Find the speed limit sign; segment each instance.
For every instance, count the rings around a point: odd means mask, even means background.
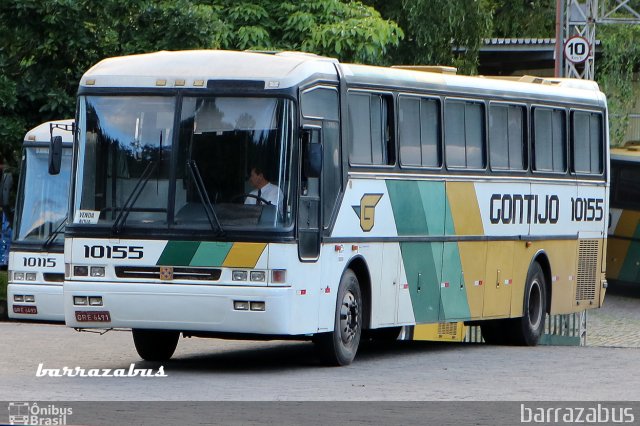
[[[564,50],[565,58],[569,61],[573,63],[581,63],[587,60],[589,56],[590,52],[590,48],[589,43],[584,37],[578,36],[574,36],[567,40],[564,46]]]

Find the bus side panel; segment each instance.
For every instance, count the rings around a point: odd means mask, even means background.
[[[438,181],[388,180],[387,186],[398,237],[444,236],[445,222],[446,202],[444,182]],[[416,323],[436,322],[440,317],[443,253],[444,242],[419,242],[405,241],[400,243],[403,265],[411,298]]]
[[[612,231],[609,242],[608,247],[607,277],[612,280],[616,280],[628,282],[637,282],[640,278],[640,212],[628,210],[624,210],[612,209],[612,221],[611,225]]]
[[[578,244],[576,240],[557,240],[553,241],[532,241],[528,248],[526,242],[516,242],[514,250],[514,281],[511,308],[511,317],[519,317],[523,315],[524,297],[524,292],[528,270],[536,254],[543,252],[549,258],[551,269],[551,282],[547,284],[551,291],[551,314],[558,314],[575,312],[576,278],[577,274],[576,265],[577,248]]]
[[[480,237],[485,235],[476,189],[473,182],[446,182],[447,214],[445,223],[447,236],[471,236]],[[458,249],[458,261],[461,265],[462,279],[465,289],[464,296],[467,312],[467,318],[472,319],[482,318],[485,301],[486,283],[486,263],[487,241],[459,241],[457,245]],[[444,258],[444,262],[449,262],[456,259]],[[463,319],[461,316],[454,319]]]

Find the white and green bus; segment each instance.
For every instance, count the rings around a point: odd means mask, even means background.
[[[132,328],[136,350],[146,360],[170,359],[181,336],[266,339],[285,338],[313,340],[328,364],[350,364],[362,338],[396,338],[401,327],[431,324],[464,322],[481,325],[486,342],[534,346],[543,330],[545,314],[569,313],[601,306],[604,295],[604,256],[608,211],[608,148],[606,99],[595,83],[586,81],[529,79],[514,81],[451,75],[423,69],[386,68],[347,64],[310,54],[218,51],[163,52],[107,59],[87,71],[79,85],[71,208],[65,238],[65,320],[73,328]]]
[[[26,134],[23,145],[19,183],[16,199],[14,232],[9,257],[8,308],[10,318],[21,320],[38,320],[64,322],[63,284],[64,280],[63,230],[68,213],[69,191],[72,157],[73,120],[59,120],[40,124]],[[49,167],[51,138],[60,137],[60,171],[52,176]]]

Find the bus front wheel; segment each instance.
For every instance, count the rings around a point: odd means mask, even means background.
[[[329,365],[336,366],[350,365],[355,357],[361,339],[363,317],[362,296],[358,280],[354,272],[348,268],[341,278],[338,291],[333,332],[319,334],[314,337],[314,341],[324,362]]]
[[[141,358],[147,361],[165,361],[170,359],[175,351],[179,339],[180,333],[176,331],[133,329],[132,332],[135,347]]]
[[[528,272],[524,296],[523,317],[514,319],[511,339],[513,344],[523,346],[535,346],[539,340],[544,331],[544,327],[546,311],[546,282],[543,271],[539,263],[535,262]]]

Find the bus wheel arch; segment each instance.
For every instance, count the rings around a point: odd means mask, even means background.
[[[542,269],[544,276],[545,280],[546,312],[549,315],[551,309],[552,291],[552,280],[551,265],[548,257],[546,253],[541,249],[534,257],[529,267],[530,271],[534,263],[538,263]]]
[[[359,283],[362,296],[363,306],[363,321],[362,328],[365,330],[370,328],[372,299],[371,296],[371,280],[368,266],[367,266],[366,262],[362,256],[356,256],[350,260],[349,264],[345,267],[345,271],[349,269],[355,273]]]
[[[363,302],[361,288],[357,277],[352,269],[346,268],[341,276],[340,283],[336,292],[337,296],[334,315],[334,326],[332,331],[314,335],[313,341],[324,363],[330,366],[342,366],[351,364],[356,355],[361,340],[363,325]]]

